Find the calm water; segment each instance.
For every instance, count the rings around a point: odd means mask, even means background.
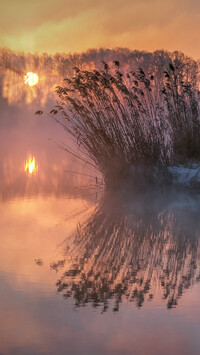
[[[102,188],[95,180],[98,173],[57,147],[57,143],[66,142],[73,150],[77,149],[66,138],[61,128],[53,120],[33,115],[38,108],[46,109],[52,105],[53,97],[47,93],[53,92],[53,84],[41,81],[37,88],[25,87],[20,77],[12,73],[7,73],[2,81],[1,98],[0,141],[0,229],[1,237],[0,260],[0,354],[8,355],[71,354],[184,354],[199,354],[200,344],[200,222],[199,218],[200,196],[176,191],[160,192],[156,191],[103,193]],[[31,175],[24,171],[24,163],[29,156],[34,156],[38,164],[38,171]]]

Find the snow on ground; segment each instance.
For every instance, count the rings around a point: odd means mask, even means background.
[[[172,174],[173,182],[176,183],[187,185],[197,184],[200,183],[200,164],[191,164],[191,166],[190,167],[182,166],[184,165],[169,167],[170,174],[171,173]]]

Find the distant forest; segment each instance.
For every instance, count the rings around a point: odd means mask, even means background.
[[[77,54],[58,53],[51,55],[44,53],[42,55],[20,52],[15,52],[3,47],[0,51],[0,71],[7,69],[9,69],[19,73],[23,73],[27,70],[43,71],[49,74],[56,73],[63,76],[73,74],[73,68],[78,67],[81,69],[94,69],[92,68],[102,69],[102,62],[112,63],[115,60],[119,61],[124,70],[127,71],[131,68],[132,71],[139,66],[146,72],[151,71],[151,73],[162,73],[170,62],[174,63],[182,70],[183,76],[195,86],[199,80],[199,76],[200,60],[195,61],[195,60],[181,52],[176,51],[172,52],[161,50],[156,51],[152,53],[144,51],[130,50],[125,48],[109,49],[91,49],[85,52]]]

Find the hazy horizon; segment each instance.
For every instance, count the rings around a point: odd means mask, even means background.
[[[145,53],[149,54],[159,52],[163,52],[171,54],[177,52],[181,53],[190,58],[194,59],[195,61],[199,61],[200,59],[200,54],[199,57],[195,57],[181,50],[173,49],[175,50],[170,50],[163,48],[158,48],[154,50],[140,49],[120,46],[111,48],[112,47],[96,47],[98,48],[93,47],[78,51],[60,51],[56,52],[46,51],[37,52],[37,51],[22,50],[12,49],[8,47],[1,47],[0,45],[0,51],[10,51],[15,54],[19,54],[23,53],[25,55],[31,54],[32,55],[36,55],[40,57],[45,54],[49,56],[53,56],[57,54],[64,55],[72,55],[72,56],[85,54],[89,53],[93,51],[96,51],[97,53],[101,51],[123,51],[127,51],[131,53],[137,52],[140,53]]]

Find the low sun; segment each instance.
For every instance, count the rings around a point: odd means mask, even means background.
[[[39,80],[39,79],[37,74],[32,72],[28,72],[24,77],[24,80],[25,84],[30,85],[28,86],[33,86],[37,84]]]

